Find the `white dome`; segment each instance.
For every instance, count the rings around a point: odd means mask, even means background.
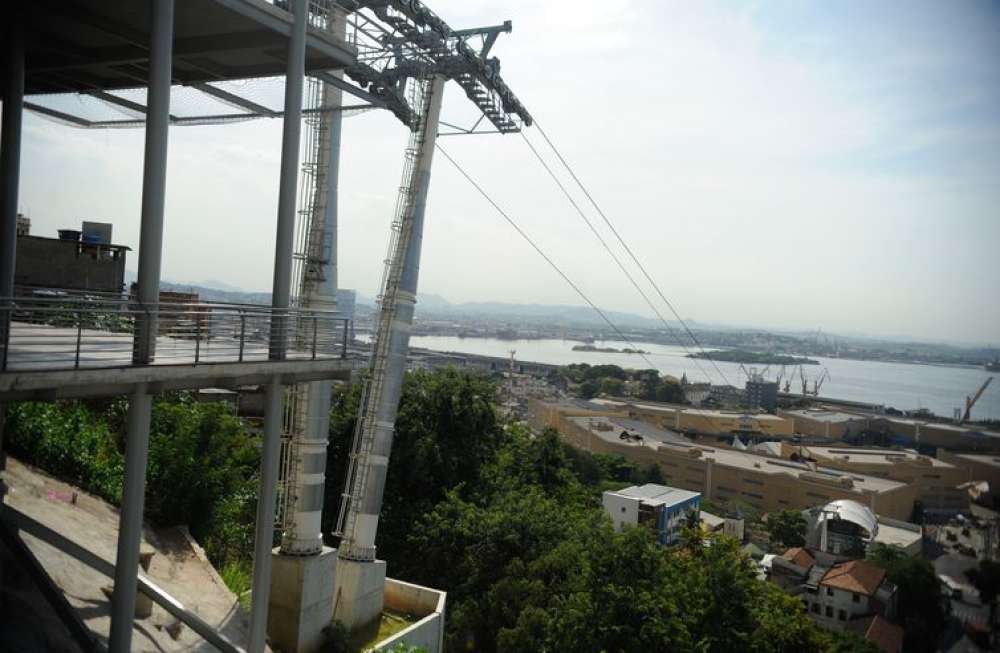
[[[867,531],[870,537],[874,538],[878,530],[878,522],[876,516],[870,509],[855,501],[849,500],[836,500],[825,505],[821,510],[818,521],[818,525],[829,518],[845,520],[856,524]]]

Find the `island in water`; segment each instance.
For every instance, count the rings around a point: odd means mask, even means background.
[[[639,354],[646,354],[646,351],[639,349],[626,348],[618,349],[610,347],[599,347],[588,344],[582,344],[571,347],[573,351],[608,353]]]
[[[688,358],[707,359],[724,362],[767,365],[818,365],[819,361],[807,358],[788,355],[737,350],[720,350],[708,352],[697,352],[687,355]]]

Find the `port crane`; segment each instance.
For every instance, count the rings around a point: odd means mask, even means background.
[[[973,396],[967,396],[965,410],[959,423],[962,424],[970,420],[971,414],[971,410],[983,394],[992,381],[994,377],[991,376],[986,379]]]

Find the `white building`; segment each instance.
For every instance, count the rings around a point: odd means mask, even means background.
[[[649,524],[655,529],[659,544],[672,545],[679,540],[680,534],[689,513],[694,512],[697,516],[700,505],[700,493],[654,484],[648,484],[641,486],[632,486],[619,491],[604,491],[602,502],[605,509],[611,517],[616,532],[620,532],[625,525]]]

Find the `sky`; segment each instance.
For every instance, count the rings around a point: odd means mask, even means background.
[[[500,36],[494,49],[505,79],[562,153],[681,316],[701,322],[905,337],[1000,346],[1000,8],[997,2],[669,2],[661,0],[436,0],[427,4],[455,28],[513,22],[513,33]],[[192,284],[214,279],[248,290],[271,290],[282,121],[265,119],[237,124],[172,128],[170,135],[162,277]],[[423,244],[420,289],[454,301],[583,304],[579,297],[440,155],[434,161]],[[90,219],[115,223],[115,241],[138,249],[143,130],[88,131],[56,124],[29,112],[25,117],[20,204],[38,236]],[[440,143],[595,302],[605,309],[654,315],[536,161],[520,135],[442,136]],[[339,285],[375,296],[409,133],[387,112],[369,111],[344,119],[339,206]],[[469,125],[475,110],[452,83],[444,100],[443,120]],[[537,127],[523,135],[551,160]]]

